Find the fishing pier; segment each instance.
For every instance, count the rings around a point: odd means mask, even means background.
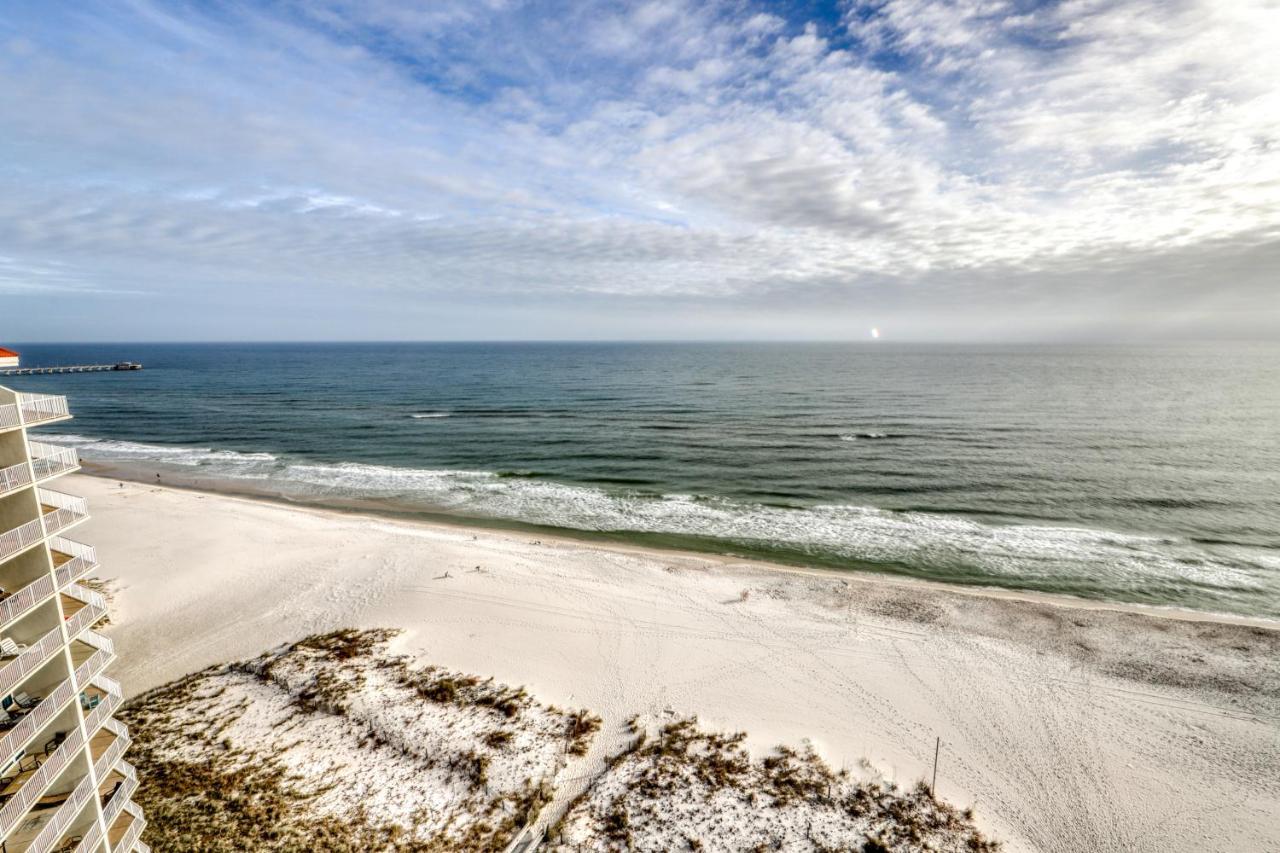
[[[76,373],[115,371],[129,371],[142,369],[142,364],[135,362],[120,362],[113,364],[101,364],[79,365],[36,367],[0,367],[0,376],[11,376]]]

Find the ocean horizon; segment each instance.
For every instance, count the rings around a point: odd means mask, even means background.
[[[521,526],[810,566],[1266,618],[1280,618],[1280,344],[945,345],[881,343],[631,343],[39,344],[22,346],[24,365],[140,360],[142,372],[0,378],[10,388],[68,395],[77,419],[42,431],[42,439],[75,446],[84,459],[134,478],[276,496],[317,505],[381,507],[400,513]]]

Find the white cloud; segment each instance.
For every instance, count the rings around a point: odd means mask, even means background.
[[[911,304],[920,314],[965,302],[976,310],[1020,302],[1045,312],[1100,296],[1093,284],[1124,270],[1142,280],[1122,303],[1162,311],[1161,280],[1177,310],[1261,304],[1265,269],[1249,268],[1229,282],[1204,274],[1213,298],[1195,298],[1167,260],[1255,258],[1280,235],[1280,11],[1264,2],[1082,0],[1032,9],[1006,2],[859,1],[835,29],[784,20],[759,8],[662,0],[622,8],[591,4],[447,3],[414,10],[396,3],[305,4],[294,17],[227,7],[177,10],[137,0],[130,16],[102,10],[3,12],[0,54],[0,251],[18,261],[64,258],[107,289],[138,277],[178,297],[188,282],[478,296],[703,299],[737,303]]]

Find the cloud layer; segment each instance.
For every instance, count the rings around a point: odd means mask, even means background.
[[[667,336],[656,320],[677,306],[701,312],[707,321],[674,327],[693,336],[828,336],[865,323],[908,337],[1073,336],[1092,323],[1109,334],[1192,329],[1253,334],[1280,327],[1275,277],[1280,224],[1280,9],[1264,0],[1069,0],[1063,3],[875,1],[784,13],[775,5],[667,0],[644,3],[380,2],[166,5],[137,0],[126,6],[19,4],[0,11],[0,303],[30,311],[77,292],[125,337],[139,298],[193,336],[239,336],[201,308],[223,300],[270,312],[308,303],[314,323],[290,326],[281,336],[334,334],[353,303],[385,306],[363,314],[357,337],[446,335],[470,311],[472,336]],[[13,337],[51,337],[38,323],[6,332]],[[521,314],[547,321],[543,327],[504,328]]]

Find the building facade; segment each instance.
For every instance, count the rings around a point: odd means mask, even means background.
[[[108,614],[104,597],[80,583],[98,566],[94,549],[71,538],[77,525],[88,517],[85,500],[53,489],[53,480],[80,467],[75,451],[29,439],[28,428],[69,419],[65,397],[18,393],[0,386],[0,852],[5,853],[114,853],[118,851],[148,851],[139,838],[146,821],[131,797],[138,784],[134,768],[122,757],[130,742],[128,729],[112,716],[123,700],[120,685],[103,674],[114,658],[112,641],[93,629]]]
[[[0,368],[18,368],[20,360],[19,352],[0,347]]]

